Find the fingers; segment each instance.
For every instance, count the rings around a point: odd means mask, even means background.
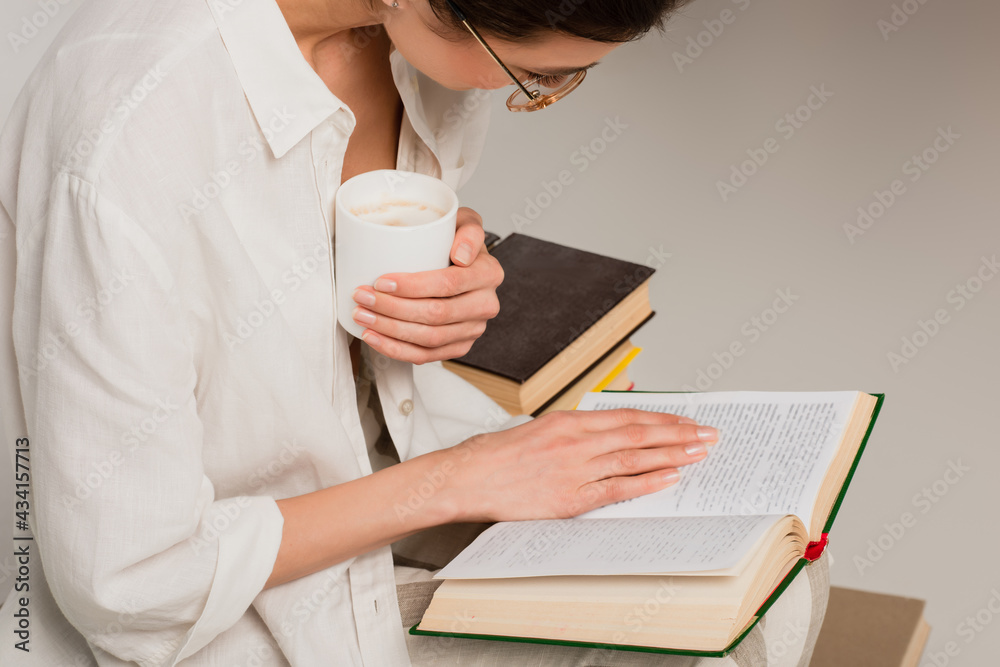
[[[566,418],[570,423],[577,425],[588,431],[602,431],[634,423],[657,424],[696,424],[693,419],[673,414],[628,408],[617,408],[604,410],[558,411],[549,413],[536,421]]]
[[[609,480],[620,477],[644,477],[637,489],[648,483],[658,484],[656,475],[676,477],[676,468],[702,460],[707,454],[707,446],[717,442],[719,435],[715,428],[698,424],[686,417],[642,410],[623,408],[624,409],[552,413],[535,421],[540,428],[549,428],[563,434],[569,434],[580,428],[573,448],[591,458],[585,465],[587,479],[596,481]],[[635,491],[639,494],[649,491]]]
[[[469,266],[454,265],[444,269],[414,273],[397,273],[382,275],[375,283],[375,293],[391,294],[398,297],[410,298],[449,297],[478,290],[494,290],[503,281],[503,271],[498,261],[489,255],[480,240],[477,253]]]
[[[465,355],[472,346],[474,339],[446,344],[440,347],[428,348],[378,334],[370,329],[366,329],[362,336],[366,344],[388,357],[418,365],[431,362],[457,358]]]
[[[621,476],[634,476],[658,471],[664,472],[697,462],[705,458],[708,452],[704,442],[690,442],[688,443],[668,446],[639,449],[632,448],[616,450],[593,459],[588,466],[594,479],[605,479]]]
[[[462,322],[481,321],[485,326],[485,321],[494,318],[499,312],[499,303],[493,290],[482,290],[447,298],[414,299],[379,293],[368,287],[359,287],[354,294],[354,300],[362,307],[351,316],[360,324],[370,327],[388,335],[426,345],[430,344],[425,340],[398,335],[402,333],[402,328],[385,328],[393,321],[419,325],[438,326]],[[362,319],[358,320],[356,315],[360,311]]]
[[[614,477],[599,480],[586,485],[581,490],[582,496],[589,506],[584,511],[615,503],[662,490],[676,483],[681,478],[676,470],[668,470],[654,472],[628,477]]]
[[[450,256],[454,263],[461,266],[467,266],[471,264],[480,250],[484,248],[485,234],[483,229],[481,216],[470,208],[463,207],[458,210],[456,232]]]
[[[352,319],[357,323],[383,336],[429,348],[441,347],[452,343],[468,341],[472,342],[483,334],[486,328],[485,318],[468,321],[460,319],[449,324],[431,325],[388,317],[384,315],[379,315],[357,306],[352,314]]]
[[[636,422],[594,433],[591,441],[596,451],[595,456],[623,449],[640,449],[684,445],[697,443],[704,444],[714,444],[718,439],[718,431],[712,427],[686,423],[670,424],[645,424]]]

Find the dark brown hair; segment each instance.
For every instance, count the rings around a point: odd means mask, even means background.
[[[599,42],[618,43],[635,40],[654,28],[661,29],[666,18],[690,0],[453,0],[474,27],[481,32],[510,41],[519,41],[533,38],[552,31]],[[449,8],[447,0],[429,0],[432,9],[439,20],[458,31],[464,30],[454,12]]]

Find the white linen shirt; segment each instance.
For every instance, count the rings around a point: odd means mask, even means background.
[[[305,62],[274,0],[90,0],[79,9],[34,72],[0,136],[0,419],[6,446],[27,437],[30,451],[30,530],[15,528],[15,547],[29,550],[30,590],[13,590],[0,614],[0,664],[62,665],[368,665],[377,667],[409,664],[396,599],[391,553],[386,547],[264,592],[281,539],[283,521],[274,500],[306,493],[372,473],[349,359],[349,335],[337,323],[333,262],[333,202],[355,117]],[[515,422],[486,396],[434,363],[419,368],[372,353],[368,355],[389,432],[403,460]],[[447,91],[392,54],[392,71],[405,108],[396,166],[435,175],[457,189],[479,158],[488,122],[487,93]],[[29,600],[28,654],[14,648],[21,597]]]

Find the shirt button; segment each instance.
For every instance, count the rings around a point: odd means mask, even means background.
[[[402,415],[407,416],[411,414],[414,408],[413,401],[409,399],[404,399],[399,405],[399,410]]]

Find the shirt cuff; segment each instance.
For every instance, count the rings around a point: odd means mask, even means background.
[[[178,649],[164,664],[172,666],[197,652],[239,620],[262,590],[273,569],[282,538],[283,516],[272,497],[233,497],[215,505],[219,511],[210,524],[217,527],[222,526],[218,540],[218,558],[213,584],[201,616],[188,632]]]

